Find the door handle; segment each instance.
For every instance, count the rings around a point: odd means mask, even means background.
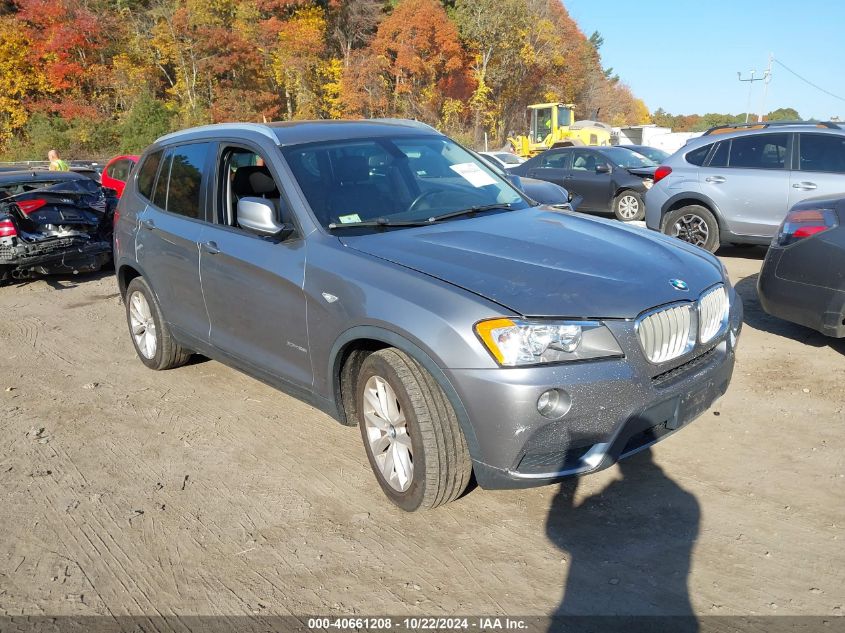
[[[155,230],[156,227],[154,221],[150,219],[146,219],[141,221],[141,227],[147,230]]]
[[[721,176],[710,176],[705,178],[705,182],[715,183],[717,184],[725,182],[726,178]]]
[[[208,254],[218,254],[220,251],[215,241],[207,241],[209,242],[204,242],[200,244],[201,249]]]
[[[793,188],[805,190],[813,190],[817,188],[816,184],[812,182],[802,181],[804,182],[794,183],[792,186]]]

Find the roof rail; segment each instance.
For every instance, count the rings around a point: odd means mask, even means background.
[[[703,136],[726,133],[734,131],[761,129],[772,127],[801,125],[806,126],[813,126],[821,128],[836,129],[843,129],[837,123],[829,121],[824,122],[806,121],[779,120],[777,121],[770,121],[728,124],[711,127],[703,133]]]

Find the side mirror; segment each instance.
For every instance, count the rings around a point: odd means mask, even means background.
[[[237,206],[237,218],[238,224],[241,228],[260,235],[276,237],[283,240],[293,232],[293,228],[290,224],[280,223],[276,220],[276,211],[272,203],[265,199],[256,197],[246,197],[239,200]]]
[[[600,164],[595,167],[595,172],[601,174],[609,173],[610,171],[610,167],[606,164]]]

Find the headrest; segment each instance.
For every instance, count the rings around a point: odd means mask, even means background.
[[[369,178],[369,166],[367,158],[362,156],[351,156],[343,158],[336,168],[337,178],[340,183],[351,183],[367,181]]]
[[[246,196],[255,195],[260,196],[270,194],[274,194],[278,195],[278,190],[269,170],[266,166],[243,166],[236,170],[232,185],[235,192],[238,196]]]

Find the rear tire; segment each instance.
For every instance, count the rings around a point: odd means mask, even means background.
[[[710,210],[701,205],[688,205],[675,210],[666,215],[663,226],[664,233],[705,249],[714,253],[720,246],[719,226],[717,220]]]
[[[356,383],[355,394],[358,420],[368,459],[379,484],[387,497],[403,510],[411,512],[436,507],[458,498],[469,483],[472,466],[465,439],[454,410],[440,386],[428,372],[408,355],[394,348],[386,348],[373,353],[363,361]]]
[[[132,341],[139,358],[148,367],[155,370],[171,369],[185,364],[193,353],[178,344],[173,337],[153,293],[146,282],[142,277],[136,277],[129,283],[125,296],[126,315]]]
[[[645,216],[645,206],[642,196],[636,192],[631,190],[627,190],[620,193],[613,201],[613,210],[617,219],[624,222],[637,221],[643,220]]]

